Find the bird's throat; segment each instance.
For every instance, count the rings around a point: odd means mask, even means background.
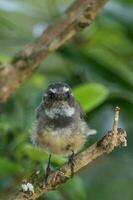
[[[75,108],[70,106],[67,104],[65,105],[61,105],[50,107],[52,108],[45,109],[45,112],[46,116],[52,119],[55,119],[63,117],[71,117],[73,116],[75,112]]]

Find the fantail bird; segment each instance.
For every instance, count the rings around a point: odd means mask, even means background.
[[[37,121],[35,134],[33,138],[34,142],[39,146],[50,154],[49,161],[50,163],[51,154],[72,155],[78,152],[82,148],[86,141],[88,136],[94,134],[95,130],[89,129],[87,124],[84,119],[84,113],[81,107],[74,97],[71,89],[68,84],[59,82],[59,83],[50,84],[44,94],[42,101],[37,109],[36,118]]]

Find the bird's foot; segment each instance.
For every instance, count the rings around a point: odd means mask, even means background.
[[[45,174],[44,179],[45,185],[47,185],[48,181],[47,183],[48,177],[52,171],[50,167],[51,158],[51,154],[49,155],[48,164],[47,165]]]
[[[74,174],[74,170],[75,160],[75,154],[73,150],[72,149],[72,154],[70,156],[68,160],[68,165],[70,165],[71,171],[71,178],[72,178]]]

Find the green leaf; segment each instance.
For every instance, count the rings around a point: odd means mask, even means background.
[[[85,183],[82,178],[78,176],[74,176],[74,178],[70,181],[67,182],[65,188],[63,185],[62,187],[63,193],[67,193],[67,197],[66,199],[72,200],[76,199],[77,200],[84,200],[88,199],[87,196],[85,189]],[[74,195],[74,199],[73,197]]]
[[[74,88],[74,94],[76,98],[79,102],[85,111],[87,112],[92,110],[98,106],[106,100],[109,94],[109,93],[108,89],[104,86],[100,84],[96,83],[86,83],[81,85],[80,85]]]
[[[11,161],[5,158],[1,157],[0,160],[0,177],[5,175],[9,175],[11,173],[16,174],[21,171],[21,167],[16,163],[14,163]]]
[[[94,48],[90,54],[92,57],[93,58],[97,60],[98,61],[103,64],[103,68],[108,69],[110,71],[115,73],[119,77],[123,80],[125,81],[132,86],[133,86],[133,70],[131,69],[130,69],[129,65],[126,61],[121,55],[121,57],[116,54],[110,53],[108,50],[104,49],[100,49],[100,51],[95,49],[94,51]]]
[[[31,160],[36,161],[47,161],[48,159],[48,153],[44,151],[40,148],[36,147],[33,146],[28,144],[24,144],[21,148],[21,154],[27,155]],[[52,162],[58,164],[63,164],[65,160],[66,159],[64,159],[61,157],[56,155],[52,155]]]

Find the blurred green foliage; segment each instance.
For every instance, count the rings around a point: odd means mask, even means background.
[[[109,92],[106,87],[105,87],[102,85],[94,83],[88,83],[84,84],[81,84],[76,87],[73,89],[75,98],[78,100],[78,101],[82,106],[85,111],[88,112],[92,110],[99,105],[106,99],[107,99],[108,94]]]
[[[117,104],[121,107],[120,126],[126,128],[128,135],[128,147],[124,149],[118,149],[111,154],[103,157],[99,159],[67,183],[62,186],[56,191],[48,193],[45,197],[45,199],[71,200],[75,199],[80,200],[94,199],[95,200],[133,200],[133,150],[132,146],[133,142],[133,49],[133,4],[132,0],[119,0],[115,1],[111,0],[89,28],[78,34],[70,41],[65,44],[57,51],[48,56],[31,78],[22,85],[12,96],[6,103],[0,105],[0,199],[10,199],[10,192],[12,192],[17,188],[22,177],[28,177],[39,163],[45,166],[47,162],[47,153],[32,146],[29,139],[35,119],[35,110],[41,100],[43,92],[49,83],[57,81],[64,81],[72,86],[77,99],[82,105],[87,114],[87,120],[90,127],[97,129],[98,134],[90,138],[88,145],[90,145],[102,136],[108,130],[112,127],[114,108]],[[61,17],[64,11],[72,2],[72,0],[37,0],[39,1],[31,0],[0,0],[0,62],[8,62],[13,55],[19,50],[39,36],[42,32],[55,18]],[[52,162],[55,169],[66,160],[58,156],[53,156]],[[40,200],[44,200],[43,196]]]

